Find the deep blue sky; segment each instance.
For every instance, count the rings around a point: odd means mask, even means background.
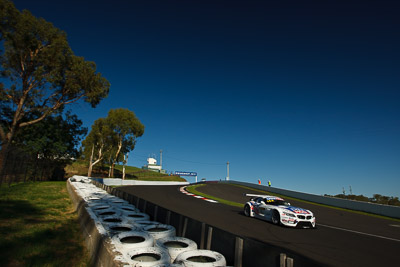
[[[163,167],[169,171],[198,171],[199,178],[222,179],[226,178],[226,162],[230,161],[230,179],[256,183],[259,178],[265,185],[269,179],[275,187],[318,194],[340,194],[343,186],[348,194],[350,185],[354,194],[400,196],[400,3],[396,1],[220,1],[150,1],[119,0],[107,1],[45,1],[15,0],[17,9],[29,9],[35,16],[42,17],[67,33],[70,45],[76,54],[96,63],[98,70],[111,82],[110,95],[95,110],[84,104],[77,104],[71,107],[89,128],[96,119],[107,116],[109,109],[124,107],[134,111],[146,128],[144,136],[138,139],[137,148],[130,154],[129,165],[140,166],[145,164],[147,156],[154,154],[159,158],[159,149],[163,150]]]

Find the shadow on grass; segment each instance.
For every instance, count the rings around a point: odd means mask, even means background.
[[[0,266],[77,266],[81,265],[81,258],[84,257],[84,248],[80,238],[75,238],[81,234],[77,228],[78,223],[75,218],[68,218],[64,220],[49,217],[45,210],[40,209],[31,204],[27,201],[19,200],[2,200],[0,203]]]
[[[34,223],[40,222],[40,216],[44,215],[41,210],[30,204],[29,201],[21,200],[9,200],[5,201],[0,199],[0,219],[2,223],[0,225],[0,233],[4,236],[8,234],[12,234],[14,231],[18,231],[18,226],[14,223],[10,223],[17,220],[25,222],[29,224]],[[9,221],[9,223],[6,222]]]

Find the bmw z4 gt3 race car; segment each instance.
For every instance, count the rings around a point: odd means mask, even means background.
[[[266,195],[259,195],[247,194],[245,195],[251,197],[250,201],[245,204],[244,209],[244,214],[249,217],[254,217],[272,222],[273,224],[280,225],[280,224],[285,226],[303,228],[315,228],[316,223],[316,219],[313,213],[309,210],[304,209],[292,206],[287,202],[283,199],[279,197]]]

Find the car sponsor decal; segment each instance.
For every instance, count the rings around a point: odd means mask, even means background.
[[[265,198],[266,202],[273,202],[277,200],[279,200],[283,201],[283,199],[278,197],[267,197]]]
[[[287,207],[286,210],[288,210],[297,214],[308,214],[310,213],[306,210],[301,208],[295,207],[289,206],[291,207]]]

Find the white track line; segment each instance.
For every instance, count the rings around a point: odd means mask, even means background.
[[[399,242],[400,242],[400,240],[392,238],[382,236],[371,234],[361,232],[347,229],[331,226],[320,224],[316,224],[319,226],[321,226],[338,230],[340,230],[355,233],[363,235],[370,236],[383,239]]]

